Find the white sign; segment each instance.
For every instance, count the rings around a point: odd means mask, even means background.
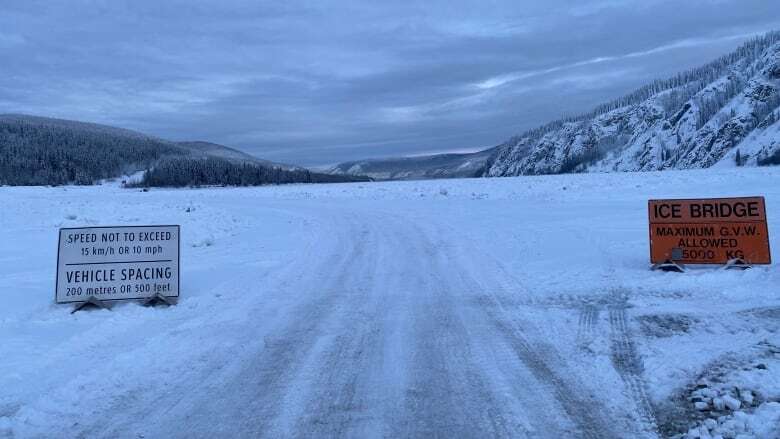
[[[57,269],[56,303],[86,302],[92,296],[100,301],[111,300],[142,299],[159,294],[166,297],[179,297],[179,269],[180,229],[178,225],[162,226],[132,226],[112,227],[60,228]]]

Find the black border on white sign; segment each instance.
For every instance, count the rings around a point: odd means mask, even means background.
[[[140,228],[163,227],[177,227],[177,270],[178,274],[177,285],[177,294],[174,296],[164,296],[178,299],[180,294],[181,280],[181,225],[165,224],[162,225],[129,225],[81,227],[67,227],[58,229],[58,245],[55,282],[54,295],[55,293],[55,304],[77,304],[87,301],[69,302],[61,302],[57,301],[57,288],[60,271],[60,254],[62,231],[65,230],[104,229],[109,228]],[[121,298],[119,299],[99,299],[104,302],[115,302],[133,300],[143,300],[143,298]]]

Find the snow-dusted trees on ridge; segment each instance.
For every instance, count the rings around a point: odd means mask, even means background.
[[[780,105],[780,92],[776,92],[768,97],[765,102],[763,102],[755,106],[752,116],[753,116],[757,124],[761,127],[765,127],[774,124],[777,120],[777,114],[775,111]]]
[[[0,185],[51,185],[72,184],[89,185],[99,180],[118,176],[124,171],[147,167],[165,156],[175,156],[185,154],[182,150],[164,142],[149,137],[120,135],[106,131],[80,129],[76,123],[72,126],[35,123],[16,118],[0,120]]]
[[[773,154],[764,156],[762,157],[758,157],[757,162],[758,166],[767,166],[780,165],[780,148],[775,150]]]
[[[705,97],[697,99],[697,105],[699,109],[697,116],[697,121],[696,128],[700,129],[716,114],[733,98],[744,89],[745,84],[741,77],[735,75],[727,80],[725,84]]]

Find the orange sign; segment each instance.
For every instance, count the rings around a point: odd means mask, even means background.
[[[724,264],[733,259],[741,259],[750,264],[771,264],[771,258],[764,197],[669,200],[650,200],[648,204],[651,263],[662,263],[668,261],[692,264]]]

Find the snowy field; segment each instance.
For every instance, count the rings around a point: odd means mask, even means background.
[[[137,191],[115,187],[0,188],[0,438],[57,437],[189,438],[194,437],[524,437],[533,438],[732,437],[768,439],[780,437],[780,271],[776,264],[742,272],[698,268],[682,274],[649,271],[647,200],[653,198],[766,195],[772,248],[780,249],[780,168],[633,174],[588,175],[219,189]],[[180,224],[182,233],[182,297],[177,307],[148,309],[128,302],[111,310],[70,314],[71,307],[53,305],[57,234],[61,226]]]

